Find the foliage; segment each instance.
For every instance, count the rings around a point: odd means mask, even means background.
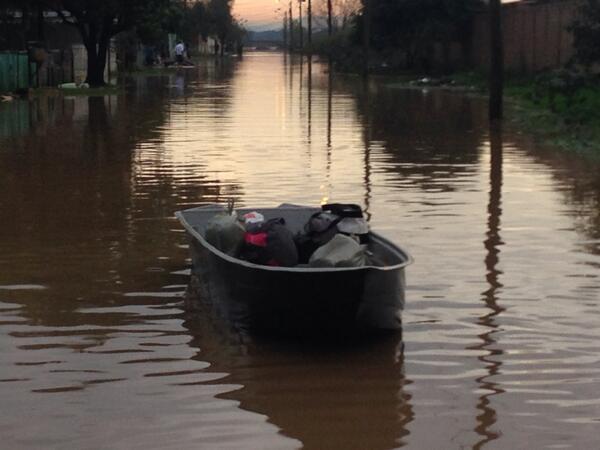
[[[207,7],[209,14],[210,32],[218,37],[221,44],[221,53],[224,53],[224,46],[232,30],[232,26],[234,22],[231,12],[233,0],[209,0],[207,3]]]
[[[454,41],[463,42],[470,36],[471,19],[474,12],[481,3],[479,0],[363,0],[363,8],[367,1],[371,1],[371,29],[370,46],[377,51],[382,51],[388,49],[401,49],[405,52],[407,59],[407,65],[412,67],[427,66],[435,42],[445,43]],[[354,41],[357,45],[362,40],[364,13],[357,16]]]
[[[197,2],[188,7],[186,4],[179,4],[180,17],[180,21],[176,30],[175,30],[182,38],[186,42],[190,42],[199,35],[206,39],[210,31],[211,26],[210,22],[209,11],[203,2]]]
[[[121,33],[127,32],[126,42],[134,42],[136,36],[146,45],[159,47],[165,43],[167,33],[174,33],[187,42],[192,42],[201,34],[205,39],[209,34],[217,36],[221,43],[233,44],[241,41],[245,30],[232,16],[231,11],[233,0],[188,1],[184,0],[0,0],[0,15],[7,14],[14,18],[14,12],[20,12],[24,23],[34,14],[42,18],[41,11],[52,11],[59,16],[65,24],[77,28],[88,53],[88,69],[86,81],[96,87],[104,84],[103,77],[110,40]]]
[[[578,14],[569,28],[573,35],[574,41],[575,52],[574,61],[588,67],[594,64],[600,62],[600,45],[597,44],[600,42],[600,0],[586,0],[579,8]]]
[[[185,6],[183,2],[168,1],[163,1],[155,5],[159,9],[151,8],[144,8],[139,10],[139,15],[136,20],[135,31],[142,44],[155,46],[160,44],[165,41],[166,34],[170,32],[174,33],[181,28],[181,23],[187,18],[187,11],[185,11]]]
[[[528,95],[533,102],[564,118],[566,123],[575,125],[593,122],[600,122],[600,87],[595,76],[568,69],[562,69],[541,74],[536,77],[532,92]]]
[[[111,38],[120,33],[152,20],[158,20],[162,17],[168,16],[166,9],[170,6],[170,0],[28,0],[39,2],[44,8],[54,11],[65,23],[78,29],[87,51],[88,63],[86,81],[92,86],[104,86],[104,71],[106,63],[106,57]]]

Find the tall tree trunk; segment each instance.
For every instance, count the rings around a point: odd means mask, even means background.
[[[104,73],[106,66],[107,54],[110,41],[110,37],[104,34],[103,33],[97,43],[92,35],[84,42],[87,52],[87,73],[86,82],[92,87],[97,87],[106,85],[104,78]]]
[[[491,121],[502,119],[503,113],[503,74],[504,70],[503,57],[503,42],[501,18],[501,0],[490,0],[489,6],[490,28],[490,71],[489,88],[490,92],[489,105],[489,118]]]

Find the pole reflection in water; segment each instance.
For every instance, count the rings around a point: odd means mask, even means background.
[[[502,273],[498,267],[500,251],[499,247],[503,244],[500,234],[501,226],[503,170],[503,154],[502,131],[499,124],[490,126],[490,182],[487,229],[486,238],[484,245],[487,252],[485,257],[486,277],[489,288],[482,293],[482,298],[489,312],[478,319],[477,324],[487,330],[478,336],[482,343],[470,349],[488,352],[484,355],[477,357],[485,366],[487,374],[476,379],[482,391],[487,392],[480,397],[476,408],[481,412],[477,417],[476,433],[481,436],[481,440],[474,446],[475,450],[484,447],[487,443],[500,437],[500,432],[493,429],[497,419],[497,414],[492,404],[492,397],[506,392],[492,379],[500,373],[502,350],[496,347],[497,342],[494,336],[500,328],[496,318],[506,309],[498,305],[498,294],[503,285],[498,278]]]
[[[288,108],[287,115],[290,116],[292,115],[293,102],[294,94],[294,59],[293,54],[289,53],[291,54],[287,60],[287,64],[285,68],[288,78],[287,88],[288,98]]]
[[[372,129],[371,116],[369,83],[365,81],[363,84],[363,88],[365,109],[365,114],[363,117],[363,128],[362,132],[363,136],[364,152],[364,186],[365,190],[364,203],[364,213],[368,222],[371,218],[370,208],[371,200],[371,193],[372,189],[371,184],[371,166],[370,159],[371,151]]]
[[[303,55],[300,54],[299,57],[298,72],[299,76],[298,87],[298,96],[299,110],[300,116],[301,118],[303,114],[304,104],[303,93],[304,95],[303,82]]]
[[[351,342],[338,343],[256,340],[224,331],[222,322],[212,314],[187,312],[183,324],[192,338],[189,345],[198,351],[198,358],[210,362],[212,371],[231,373],[221,381],[233,385],[239,385],[240,389],[221,394],[219,398],[239,401],[241,409],[265,415],[268,421],[280,429],[280,433],[298,441],[304,449],[385,450],[405,445],[404,439],[409,433],[408,426],[414,418],[410,394],[405,391],[405,386],[411,382],[404,375],[401,334]]]
[[[326,189],[328,193],[331,192],[332,187],[331,182],[332,144],[332,110],[333,88],[333,66],[332,59],[329,57],[328,67],[327,96],[327,114],[326,137]]]
[[[330,152],[332,144],[332,98],[333,86],[332,88],[333,80],[333,63],[330,57],[328,65],[327,99],[327,132],[326,143],[328,151],[328,161],[330,161]]]
[[[307,113],[308,111],[307,118],[307,140],[310,147],[311,142],[311,132],[312,110],[312,56],[310,53],[308,56],[307,81]]]

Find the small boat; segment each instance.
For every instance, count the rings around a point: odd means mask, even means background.
[[[405,279],[404,268],[412,262],[412,257],[405,251],[377,233],[370,232],[368,249],[383,264],[375,266],[314,268],[305,266],[275,267],[256,264],[230,256],[210,244],[204,235],[208,221],[217,214],[225,212],[225,207],[220,205],[208,205],[177,212],[176,216],[185,228],[190,238],[192,265],[190,288],[194,302],[196,297],[207,302],[236,328],[256,333],[273,333],[294,335],[335,334],[397,330],[401,329],[401,313],[405,300]],[[280,217],[285,219],[286,227],[295,234],[301,231],[309,219],[319,208],[284,204],[275,208],[236,208],[238,216],[254,211],[261,213],[267,220]]]

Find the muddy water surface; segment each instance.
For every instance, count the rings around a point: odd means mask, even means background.
[[[542,146],[510,127],[489,130],[484,101],[453,93],[394,89],[377,79],[365,86],[360,80],[327,74],[324,66],[261,53],[227,64],[204,63],[197,68],[129,79],[120,95],[92,98],[45,98],[0,105],[0,434],[3,448],[117,449],[250,448],[370,449],[415,448],[596,448],[600,415],[600,164]],[[408,249],[417,260],[409,269],[403,335],[366,343],[307,345],[272,340],[252,341],[232,333],[214,316],[186,311],[182,302],[189,276],[186,238],[173,215],[175,211],[200,204],[225,201],[233,196],[240,205],[275,205],[283,201],[316,205],[325,199],[362,204],[373,227]]]

